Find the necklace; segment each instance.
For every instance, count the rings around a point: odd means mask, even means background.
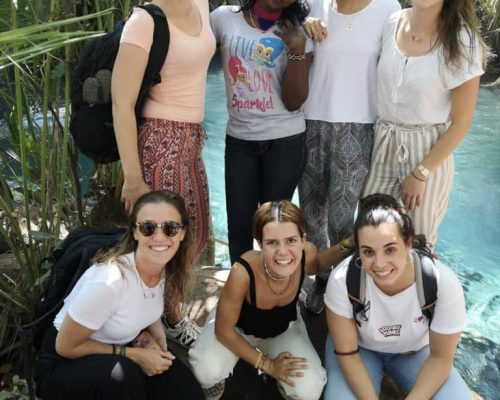
[[[288,277],[284,278],[284,279],[288,278],[289,279],[287,284],[285,288],[280,292],[275,291],[272,287],[270,282],[268,278],[271,275],[266,274],[266,282],[269,288],[274,295],[280,296],[285,294],[291,286],[293,281],[294,281],[294,277],[295,273],[292,273],[292,275]]]
[[[139,276],[139,280],[142,288],[144,298],[146,299],[153,298],[155,297],[155,293],[154,288],[151,288],[144,284],[144,283],[140,277]]]
[[[262,32],[266,32],[264,31],[258,27],[257,26],[254,21],[251,10],[249,10],[250,19],[252,24],[254,28]]]
[[[344,15],[346,20],[346,30],[349,32],[351,32],[353,28],[352,27],[352,15]]]
[[[145,284],[138,271],[136,267],[135,269],[137,276],[137,278],[139,282],[145,299],[155,298],[156,295],[155,290],[157,285],[153,288],[150,287]]]
[[[268,268],[267,263],[265,259],[263,259],[263,263],[266,276],[267,276],[273,280],[274,281],[283,281],[287,279],[287,277],[277,277],[271,274]]]

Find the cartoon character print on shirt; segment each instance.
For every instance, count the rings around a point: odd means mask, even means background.
[[[282,52],[284,48],[284,44],[282,40],[277,38],[266,37],[261,39],[258,44],[256,44],[253,50],[253,57],[259,65],[264,65],[269,68],[274,68],[274,61]]]
[[[254,47],[253,52],[253,57],[257,62],[258,64],[263,65],[270,66],[270,62],[269,61],[271,56],[273,52],[273,48],[271,47],[267,47],[267,49],[263,43],[259,43]]]
[[[395,325],[383,326],[378,329],[379,332],[385,337],[396,336],[400,336],[401,330],[402,325],[398,324]]]
[[[230,83],[234,88],[238,96],[239,97],[244,98],[248,96],[248,91],[247,84],[249,83],[248,76],[248,71],[243,64],[241,60],[237,57],[231,56],[228,63],[228,69],[232,79]]]
[[[272,80],[275,73],[274,69],[276,65],[275,61],[283,52],[285,47],[283,42],[280,38],[266,37],[262,38],[258,41],[237,35],[231,37],[228,48],[229,56],[227,69],[229,73],[229,84],[233,90],[233,94],[231,100],[231,106],[239,112],[247,110],[265,112],[274,109],[273,100],[273,96],[280,95],[273,93]]]

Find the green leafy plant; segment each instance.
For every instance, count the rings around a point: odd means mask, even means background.
[[[131,7],[130,1],[117,2],[108,0],[78,2],[67,0],[40,0],[9,0],[7,8],[0,8],[0,139],[0,243],[9,250],[2,256],[9,261],[8,267],[0,270],[0,360],[7,360],[19,366],[20,356],[19,326],[32,318],[34,301],[39,297],[47,272],[41,266],[52,245],[71,228],[84,223],[84,203],[81,196],[78,156],[69,136],[69,121],[65,111],[70,109],[70,79],[79,46],[86,40],[113,28],[116,19]]]
[[[19,375],[13,375],[11,383],[9,389],[4,389],[0,391],[0,400],[10,400],[14,399],[21,400],[29,400],[29,395],[26,383],[23,379],[21,379]]]
[[[483,35],[487,44],[488,44],[492,51],[492,57],[490,61],[490,72],[500,72],[500,58],[498,57],[500,53],[500,0],[481,0],[476,2],[476,7],[480,20]]]

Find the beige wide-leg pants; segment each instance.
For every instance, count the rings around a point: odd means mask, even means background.
[[[370,171],[363,190],[363,197],[375,193],[387,193],[401,200],[401,187],[404,180],[423,160],[447,128],[447,124],[427,125],[405,125],[379,119],[375,123],[374,136],[374,144]],[[437,231],[446,211],[453,182],[454,168],[453,156],[449,156],[428,178],[422,204],[412,212],[409,213],[414,224],[416,234],[424,233],[430,245],[435,246],[437,239]]]

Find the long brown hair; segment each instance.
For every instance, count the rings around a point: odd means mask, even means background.
[[[438,26],[438,36],[433,48],[442,43],[443,49],[443,54],[445,65],[449,68],[456,71],[462,68],[469,68],[472,64],[477,45],[478,43],[482,51],[482,60],[483,68],[485,68],[489,57],[489,48],[482,39],[479,27],[479,22],[474,5],[474,0],[444,0],[442,8],[439,15]],[[465,29],[466,35],[466,43],[463,43],[462,29]],[[462,57],[469,61],[467,66],[462,65]],[[411,5],[411,0],[402,1],[404,6]]]
[[[181,217],[181,221],[185,226],[185,235],[175,255],[165,266],[165,290],[164,294],[165,304],[165,310],[167,314],[185,300],[191,276],[191,270],[194,254],[194,240],[185,205],[183,199],[177,194],[167,190],[151,191],[143,195],[136,201],[130,214],[128,228],[121,240],[115,247],[107,251],[98,253],[94,258],[94,263],[106,263],[115,262],[122,268],[130,268],[121,256],[128,253],[133,252],[137,249],[137,242],[134,237],[134,232],[136,228],[137,216],[139,212],[145,205],[153,203],[166,203],[172,205],[179,213]]]
[[[460,64],[462,57],[469,61],[469,67],[472,63],[477,44],[481,47],[483,58],[483,66],[486,66],[489,51],[481,37],[478,18],[475,11],[474,0],[444,0],[442,9],[439,16],[438,37],[438,43],[442,43],[445,64],[450,68],[456,70],[466,67]],[[463,28],[467,34],[466,43],[463,43],[464,35],[460,35]]]
[[[252,223],[252,227],[253,237],[260,243],[262,243],[263,237],[263,229],[265,225],[273,221],[284,222],[293,222],[297,227],[302,238],[306,231],[305,219],[301,210],[291,202],[287,200],[280,200],[278,201],[267,202],[261,205],[254,215]]]

